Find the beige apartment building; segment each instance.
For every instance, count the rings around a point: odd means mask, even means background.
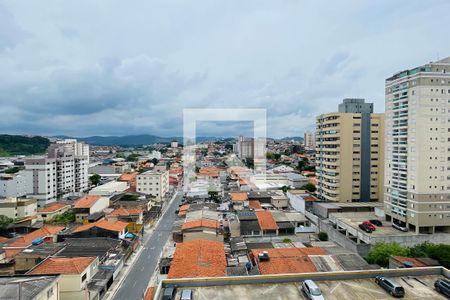
[[[169,171],[159,171],[152,170],[139,174],[137,177],[137,184],[136,188],[137,192],[158,197],[163,198],[169,190]]]
[[[418,233],[432,233],[441,231],[450,232],[450,57],[442,60],[397,73],[386,80],[385,92],[386,96],[386,167],[384,202],[386,219]]]
[[[384,165],[384,114],[373,113],[373,103],[365,103],[365,99],[344,99],[337,112],[319,115],[316,120],[316,169],[318,198],[325,201],[348,202],[359,202],[382,201],[383,195]]]

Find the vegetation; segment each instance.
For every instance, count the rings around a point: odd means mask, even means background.
[[[94,174],[89,177],[89,182],[90,180],[91,184],[96,186],[100,183],[101,177],[99,174]]]
[[[284,243],[291,243],[292,242],[291,239],[287,238],[285,238],[281,241]]]
[[[126,159],[127,162],[136,162],[138,160],[139,154],[131,154],[127,156]]]
[[[287,193],[287,191],[291,189],[290,186],[287,186],[285,185],[281,187],[281,190],[284,192],[282,193]]]
[[[4,173],[9,174],[14,174],[25,168],[23,167],[19,167],[15,166],[10,168],[9,168],[4,171]]]
[[[314,186],[312,183],[307,183],[307,184],[301,187],[300,189],[306,190],[310,192],[315,192],[316,190],[315,184]]]
[[[139,195],[133,194],[127,194],[123,195],[120,199],[122,201],[137,201],[139,199]]]
[[[209,198],[210,200],[216,202],[220,201],[219,200],[219,193],[216,191],[210,191],[208,192]]]
[[[14,220],[4,215],[0,215],[0,229],[2,230],[7,228],[9,224],[13,223],[14,221]]]
[[[155,165],[157,165],[159,161],[157,158],[154,158],[150,161]]]
[[[49,139],[39,136],[31,137],[16,135],[0,135],[0,156],[23,155],[28,155],[41,154],[45,153],[50,143]]]
[[[321,231],[320,233],[319,231],[318,237],[320,241],[328,241],[328,234],[325,232]]]
[[[434,259],[438,261],[442,265],[448,269],[450,266],[450,245],[444,244],[434,244],[426,242],[412,247],[408,247],[402,246],[397,243],[379,243],[373,246],[367,257],[367,262],[377,264],[383,267],[387,267],[389,262],[389,257],[392,255],[396,256],[417,257],[426,257]]]
[[[60,214],[56,216],[50,220],[45,223],[47,223],[55,225],[66,225],[75,222],[75,213],[68,211],[67,211],[62,214]]]

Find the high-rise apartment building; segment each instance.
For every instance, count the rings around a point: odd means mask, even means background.
[[[237,154],[240,159],[253,159],[254,157],[254,139],[252,138],[246,138],[242,136],[240,136],[236,145],[235,149]]]
[[[89,186],[88,176],[89,156],[89,146],[72,139],[68,140],[58,141],[49,146],[47,157],[33,158],[27,159],[25,163],[25,171],[28,187],[28,191],[27,196],[38,199],[38,206],[41,207],[49,203],[56,201],[59,195],[72,194],[86,191]]]
[[[306,148],[313,149],[315,146],[315,138],[314,133],[313,133],[310,131],[305,131],[304,136],[304,145]]]
[[[386,164],[384,204],[387,220],[394,222],[418,233],[432,233],[438,231],[450,231],[450,57],[442,60],[397,73],[386,80],[385,92],[386,96]]]
[[[373,113],[373,103],[365,103],[365,99],[344,99],[342,104],[340,104],[338,112],[323,114],[317,117],[316,124],[316,162],[317,192],[320,199],[328,201],[347,202],[358,202],[379,201],[383,200],[384,158],[384,114]]]

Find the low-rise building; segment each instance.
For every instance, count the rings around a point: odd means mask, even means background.
[[[152,170],[139,174],[137,177],[137,192],[150,195],[157,197],[164,197],[169,190],[169,171],[166,170],[162,171],[156,171]]]
[[[119,221],[110,221],[103,219],[93,223],[89,223],[84,225],[79,226],[72,231],[72,237],[81,237],[85,238],[94,237],[108,237],[116,239],[120,239],[124,238],[127,232],[127,227],[130,223]]]
[[[0,215],[3,215],[15,220],[15,219],[19,219],[31,217],[35,216],[37,212],[37,200],[32,198],[22,198],[10,197],[8,198],[0,198]]]
[[[202,240],[195,240],[177,244],[174,256],[168,274],[168,278],[185,278],[208,277],[226,276],[227,263],[225,255],[224,246],[223,242]]]
[[[18,173],[12,174],[0,174],[0,197],[21,197],[26,196],[28,188],[27,187],[27,183],[25,175],[23,171],[19,171]]]
[[[43,221],[47,221],[52,219],[58,215],[62,214],[66,212],[70,209],[70,205],[68,204],[63,203],[59,202],[56,202],[38,209],[37,216],[38,220]]]
[[[94,188],[89,191],[89,195],[95,195],[100,196],[109,197],[117,193],[121,193],[127,191],[130,187],[127,181],[111,181],[104,184],[98,186]]]
[[[19,276],[0,277],[0,299],[39,300],[56,300],[60,299],[60,285],[61,275],[50,275],[46,276],[36,275]]]
[[[197,220],[193,220],[185,222],[182,226],[181,230],[183,237],[183,242],[187,241],[196,240],[205,240],[218,241],[223,242],[223,238],[222,229],[218,221],[205,219],[201,219]]]
[[[76,222],[83,223],[91,214],[102,212],[105,208],[109,207],[110,202],[108,197],[106,197],[95,195],[86,195],[75,202],[73,209],[76,217]]]
[[[94,295],[89,295],[87,286],[92,277],[97,273],[99,262],[98,257],[50,257],[43,261],[27,273],[31,275],[38,275],[61,274],[61,279],[59,283],[60,291],[60,299],[95,299]]]

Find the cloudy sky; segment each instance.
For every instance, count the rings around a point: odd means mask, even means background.
[[[363,97],[375,104],[375,111],[384,111],[383,80],[396,72],[450,55],[449,24],[450,0],[384,0],[370,1],[354,0],[330,1],[272,0],[162,1],[84,0],[49,1],[0,0],[0,133],[86,136],[97,135],[154,134],[165,136],[182,135],[183,108],[267,108],[268,135],[274,137],[302,135],[305,129],[312,128],[317,114],[336,110],[343,97]],[[203,126],[202,134],[219,135],[236,134],[242,123]]]

